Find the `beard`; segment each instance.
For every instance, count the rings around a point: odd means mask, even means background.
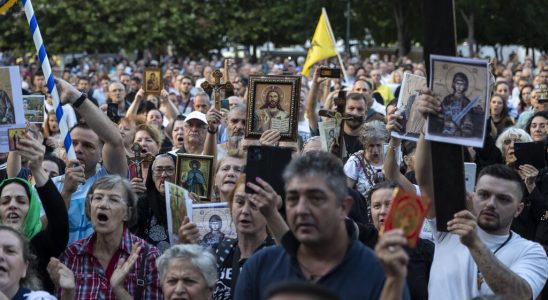
[[[236,149],[240,147],[239,146],[244,137],[243,133],[242,135],[230,136],[228,139],[228,144],[232,147]]]
[[[352,129],[356,129],[360,127],[362,124],[363,123],[358,121],[352,120],[347,120],[345,121],[349,128],[350,127]]]

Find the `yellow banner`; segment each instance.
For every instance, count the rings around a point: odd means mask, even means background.
[[[0,14],[3,14],[16,3],[16,0],[0,0]]]
[[[314,34],[312,40],[311,46],[308,52],[306,60],[302,72],[305,76],[309,76],[310,70],[313,65],[317,62],[324,59],[337,55],[335,44],[333,36],[327,15],[324,8],[322,9],[322,13]]]

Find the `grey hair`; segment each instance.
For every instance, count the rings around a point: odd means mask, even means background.
[[[520,137],[521,142],[531,142],[533,141],[531,137],[525,130],[515,127],[509,127],[509,128],[502,132],[496,141],[496,147],[500,150],[502,154],[504,154],[503,147],[504,141],[508,139],[511,135],[516,135]]]
[[[203,90],[198,92],[197,92],[195,96],[193,97],[195,98],[199,96],[201,97],[205,97],[206,98],[208,102],[210,102],[210,98],[208,94],[204,91]]]
[[[289,164],[284,171],[283,176],[286,186],[286,188],[290,180],[296,177],[313,177],[322,176],[328,188],[335,193],[339,206],[347,195],[346,175],[345,175],[341,161],[330,153],[323,151],[309,151],[294,159]]]
[[[166,274],[168,270],[169,263],[174,260],[187,260],[199,270],[204,278],[208,287],[213,288],[217,281],[217,266],[215,257],[209,252],[205,250],[200,246],[193,244],[187,244],[183,245],[175,245],[166,250],[156,261],[156,266],[159,273],[161,283],[163,283]]]
[[[89,189],[86,199],[85,212],[88,219],[90,220],[91,198],[95,190],[100,189],[109,190],[114,188],[119,185],[122,185],[126,193],[126,203],[128,207],[128,218],[125,222],[125,225],[128,227],[135,225],[137,221],[137,205],[138,197],[131,184],[127,179],[122,177],[118,175],[108,175],[101,178],[94,183]]]
[[[386,129],[386,125],[380,121],[376,120],[370,122],[364,123],[361,128],[360,133],[359,139],[362,144],[364,144],[369,141],[374,140],[379,140],[386,141],[388,134]]]
[[[174,158],[171,154],[165,153],[161,154],[158,154],[155,158],[152,164],[151,168],[154,169],[158,160],[162,158],[169,158],[174,164],[176,163]]]
[[[233,113],[243,113],[244,115],[247,114],[247,108],[245,105],[241,104],[238,104],[231,108],[227,115],[227,119],[228,121],[231,117]]]

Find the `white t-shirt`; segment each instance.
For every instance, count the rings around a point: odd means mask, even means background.
[[[435,237],[435,251],[429,279],[428,292],[430,299],[470,299],[482,295],[493,295],[494,293],[484,280],[479,291],[477,283],[477,266],[467,247],[462,244],[458,235],[436,231],[435,219],[429,221]],[[539,244],[524,239],[513,231],[511,240],[494,255],[505,265],[522,278],[529,284],[533,292],[533,299],[537,298],[544,286],[548,277],[548,258],[543,248]],[[508,235],[501,236],[488,234],[478,227],[478,235],[488,248],[493,252],[507,240]]]

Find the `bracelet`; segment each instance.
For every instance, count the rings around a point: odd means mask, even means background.
[[[83,102],[87,99],[87,97],[86,93],[82,93],[78,99],[71,105],[75,108],[76,108],[80,107]]]
[[[208,132],[208,133],[212,134],[216,134],[218,130],[218,129],[214,131],[211,131],[209,128],[209,126],[207,130]]]

